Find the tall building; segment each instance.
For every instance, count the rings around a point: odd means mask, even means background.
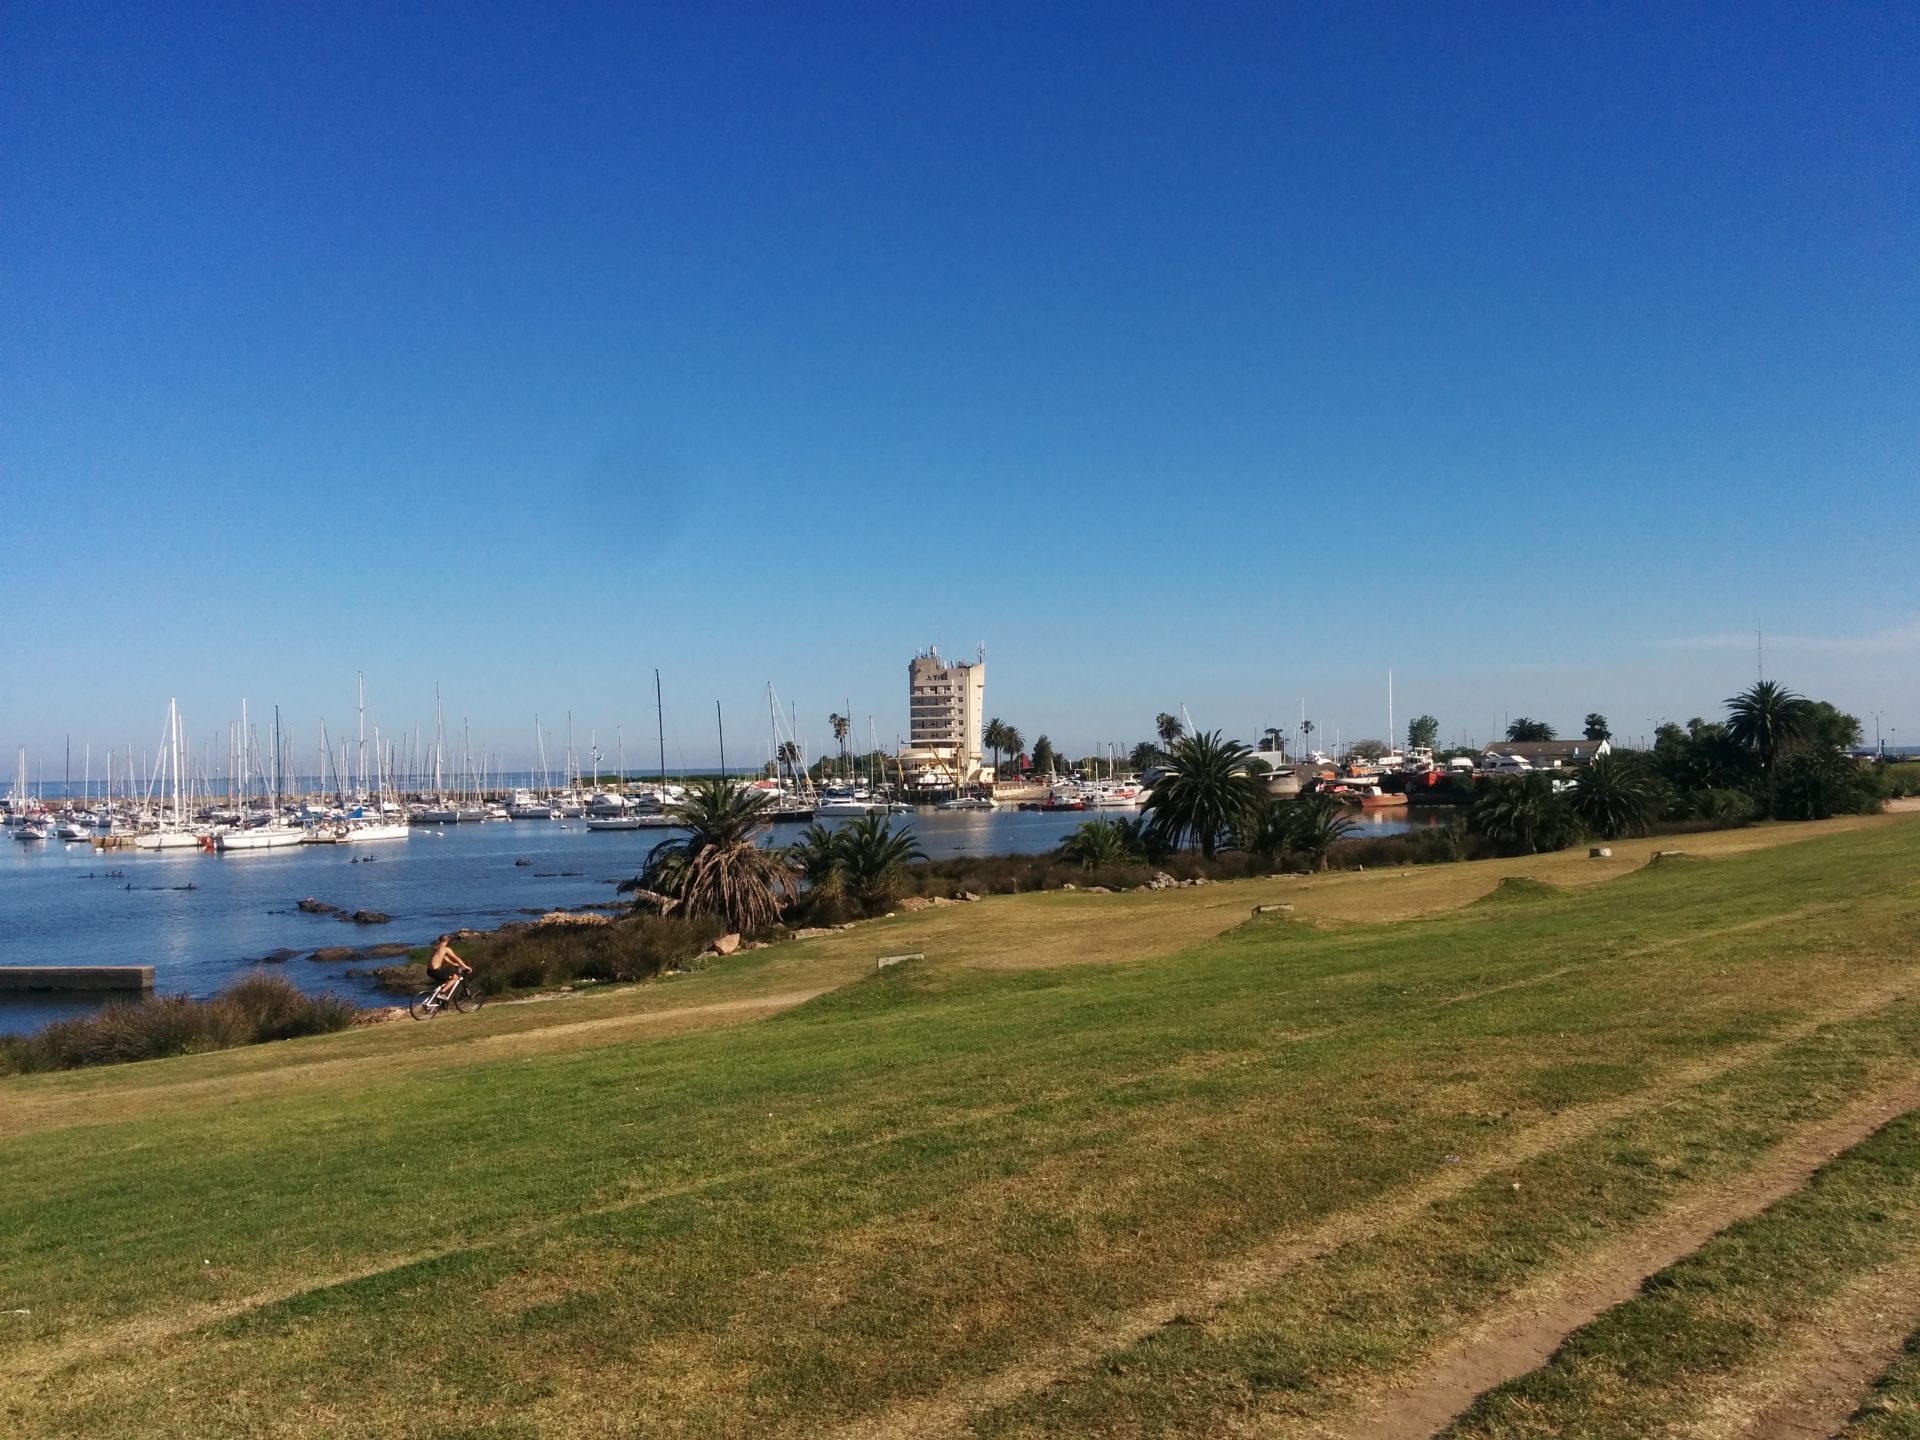
[[[922,788],[961,788],[990,780],[990,769],[983,762],[985,650],[975,662],[949,663],[940,657],[936,646],[912,659],[909,668],[909,736],[900,758],[913,784]]]

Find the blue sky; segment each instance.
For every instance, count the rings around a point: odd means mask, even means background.
[[[271,7],[149,4],[12,7],[0,63],[0,485],[9,582],[0,610],[0,739],[54,765],[62,742],[152,746],[171,694],[209,737],[248,699],[307,731],[349,719],[357,671],[387,732],[432,725],[434,684],[489,748],[524,763],[534,720],[652,743],[652,670],[664,674],[672,761],[711,759],[713,702],[758,746],[770,680],[816,746],[838,708],[890,743],[904,726],[905,663],[918,647],[989,648],[989,710],[1074,752],[1142,737],[1161,708],[1243,735],[1309,711],[1325,734],[1381,734],[1390,666],[1399,718],[1430,710],[1450,740],[1527,713],[1569,728],[1598,708],[1624,733],[1714,709],[1755,674],[1754,629],[1767,633],[1767,673],[1920,740],[1920,191],[1920,20],[1904,6],[695,6]]]

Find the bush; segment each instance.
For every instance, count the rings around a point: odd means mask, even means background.
[[[1806,748],[1791,752],[1780,761],[1775,778],[1774,807],[1777,818],[1792,820],[1826,819],[1836,815],[1874,813],[1883,805],[1880,781],[1873,768],[1856,761],[1840,749]]]
[[[1902,798],[1920,795],[1920,763],[1900,762],[1882,766],[1878,775],[1881,792],[1888,798]]]
[[[258,972],[238,979],[210,1001],[173,995],[109,1004],[95,1015],[54,1023],[32,1036],[0,1039],[0,1072],[19,1073],[172,1057],[345,1029],[356,1023],[362,1012],[349,1002],[333,995],[307,996],[283,978]]]
[[[464,942],[462,955],[475,970],[472,982],[483,994],[543,988],[585,980],[601,982],[648,980],[697,956],[725,931],[724,921],[714,916],[689,916],[678,912],[666,916],[638,914],[605,924],[555,924],[510,928]],[[422,988],[409,971],[396,978],[404,988]]]

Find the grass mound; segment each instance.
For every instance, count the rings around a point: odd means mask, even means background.
[[[1476,905],[1501,905],[1535,903],[1560,896],[1565,893],[1559,888],[1528,876],[1506,876],[1501,879],[1493,891],[1472,903]]]
[[[310,997],[282,978],[257,972],[235,981],[212,1000],[196,1000],[183,996],[152,997],[137,1002],[109,1004],[96,1015],[56,1022],[34,1035],[0,1040],[0,1073],[25,1073],[171,1057],[342,1030],[356,1023],[362,1012],[348,1001],[332,995]]]
[[[1698,856],[1682,850],[1674,849],[1657,851],[1648,859],[1646,868],[1653,869],[1678,865],[1698,863],[1703,857]]]

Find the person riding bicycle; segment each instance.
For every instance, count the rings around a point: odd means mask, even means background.
[[[445,996],[452,993],[454,979],[459,976],[472,974],[472,967],[455,952],[451,945],[451,934],[438,937],[428,963],[428,978],[431,985]]]

